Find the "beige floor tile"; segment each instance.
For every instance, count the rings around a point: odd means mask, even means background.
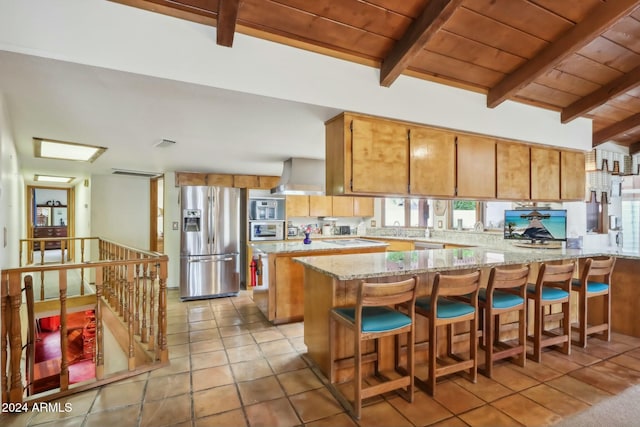
[[[527,359],[525,367],[521,367],[516,364],[510,363],[509,367],[514,370],[530,377],[538,381],[542,382],[557,378],[563,375],[563,372],[559,371],[548,366],[542,363],[537,363]],[[577,369],[580,365],[575,365]]]
[[[203,417],[195,420],[195,427],[246,427],[247,425],[243,411],[241,409],[237,409],[226,412],[220,414]]]
[[[286,427],[299,426],[301,422],[287,398],[281,398],[279,399],[267,401],[245,407],[247,418],[251,427]]]
[[[125,384],[114,383],[102,388],[98,394],[92,407],[91,412],[97,412],[104,411],[122,406],[128,406],[142,401],[144,392],[147,382],[141,381]]]
[[[211,339],[213,340],[202,341],[190,343],[189,346],[191,353],[193,354],[223,350],[224,346],[222,339]]]
[[[192,382],[194,391],[198,391],[234,383],[234,379],[229,364],[195,371],[192,372]]]
[[[451,417],[453,414],[424,392],[419,391],[414,394],[414,402],[410,403],[402,397],[396,395],[388,399],[388,402],[399,412],[416,426],[423,426],[430,425]]]
[[[290,397],[290,401],[297,413],[304,423],[317,420],[343,412],[345,411],[329,391],[326,387],[297,394]]]
[[[187,332],[181,332],[183,333],[168,334],[167,337],[167,345],[170,346],[182,344],[185,344],[189,342],[189,333]]]
[[[238,363],[230,365],[236,382],[241,382],[248,381],[272,375],[274,374],[268,362],[263,359]]]
[[[495,368],[493,372],[492,379],[498,383],[514,391],[519,391],[539,384],[539,381],[514,369],[510,365],[502,365]]]
[[[562,417],[554,412],[519,394],[515,394],[496,401],[491,404],[493,406],[517,421],[522,424],[532,426],[550,425],[559,421]]]
[[[447,419],[434,424],[428,427],[468,427],[468,424],[466,423],[458,417],[453,417],[448,419]]]
[[[168,346],[169,357],[170,361],[172,359],[188,356],[190,351],[190,349],[189,344],[178,344],[180,345]]]
[[[241,407],[240,399],[235,385],[226,385],[193,393],[193,402],[195,417],[200,418],[233,410]]]
[[[322,387],[322,383],[309,367],[299,370],[278,374],[277,377],[288,396],[291,395]]]
[[[546,384],[564,393],[590,405],[593,405],[612,396],[612,394],[572,377],[573,376],[566,375],[550,381],[546,383]]]
[[[40,424],[30,424],[30,426],[45,427],[81,427],[85,421],[84,415],[79,417],[74,417],[61,419]],[[4,427],[4,423],[3,426]]]
[[[636,371],[640,371],[640,359],[625,354],[616,356],[608,360],[611,362],[625,367]]]
[[[270,356],[279,355],[283,354],[296,352],[296,349],[293,347],[288,339],[283,339],[279,340],[266,342],[259,344],[259,348],[265,356]]]
[[[304,368],[307,367],[307,364],[301,356],[297,354],[293,353],[288,353],[282,355],[268,356],[267,360],[275,373],[281,373]]]
[[[191,392],[191,376],[190,372],[180,373],[180,374],[155,377],[148,380],[144,400],[145,402],[164,399],[173,396],[189,393]]]
[[[447,381],[442,383],[438,383],[436,387],[434,399],[453,414],[457,414],[468,411],[472,409],[483,405],[485,402],[470,392],[461,387],[453,381]]]
[[[356,423],[350,416],[345,413],[340,413],[309,423],[305,423],[305,427],[357,427]]]
[[[221,327],[225,327],[242,325],[246,323],[243,319],[243,318],[236,314],[236,315],[225,317],[217,317],[216,320],[219,326]]]
[[[190,357],[183,357],[181,358],[172,359],[169,365],[155,370],[150,372],[150,377],[155,377],[167,375],[172,375],[184,372],[188,372],[191,368]]]
[[[241,334],[222,338],[223,343],[225,348],[233,348],[248,345],[256,344],[255,340],[251,334]]]
[[[228,363],[227,354],[224,350],[220,350],[218,351],[195,354],[191,356],[191,362],[192,370],[195,371],[202,369],[223,365]]]
[[[361,418],[358,423],[362,426],[373,427],[384,427],[395,426],[393,427],[413,426],[413,424],[406,418],[398,412],[386,401],[382,401],[362,407]]]
[[[289,338],[298,337],[302,337],[304,334],[304,322],[298,322],[296,323],[286,324],[277,326],[277,329],[285,336]]]
[[[564,417],[569,416],[573,414],[589,408],[589,405],[562,392],[545,384],[541,384],[521,392],[522,395]]]
[[[242,315],[244,322],[250,324],[250,323],[263,322],[265,321],[265,318],[263,314],[259,313],[254,313],[256,314],[244,314]]]
[[[215,328],[218,326],[215,320],[211,319],[213,320],[207,320],[189,323],[188,326],[190,331],[202,330]]]
[[[214,319],[213,312],[207,308],[201,309],[194,309],[190,310],[188,314],[189,322],[194,322]]]
[[[640,372],[628,369],[622,366],[609,362],[603,362],[598,364],[572,372],[569,375],[581,381],[589,384],[613,394],[620,393],[629,387],[640,382]]]
[[[191,420],[191,396],[186,394],[157,401],[148,402],[143,405],[140,423],[140,427],[157,427],[172,426]]]
[[[301,353],[305,353],[307,352],[307,348],[305,343],[304,342],[304,337],[294,337],[289,339],[291,343],[296,352]]]
[[[506,387],[494,380],[486,377],[482,375],[478,375],[477,382],[473,383],[465,378],[461,377],[455,377],[451,380],[466,390],[469,391],[486,402],[490,402],[508,395],[514,393],[514,391]]]
[[[240,383],[237,384],[243,405],[250,405],[268,400],[276,399],[284,396],[285,394],[275,376],[271,376]]]
[[[258,346],[256,345],[248,345],[235,348],[227,349],[227,354],[230,363],[236,363],[244,361],[254,360],[261,359],[262,355]]]
[[[171,323],[173,324],[168,324],[167,329],[167,334],[172,334],[188,332],[189,330],[189,324],[187,323]]]
[[[245,334],[250,334],[250,329],[245,325],[237,325],[233,326],[219,326],[220,337],[228,337],[236,335]]]
[[[286,337],[276,328],[272,328],[272,329],[255,332],[251,333],[257,343],[262,343],[272,341],[281,340]]]
[[[495,427],[502,426],[509,427],[523,425],[491,405],[485,405],[481,407],[459,415],[459,418],[463,420],[467,425],[474,427]]]
[[[141,405],[138,404],[115,409],[92,413],[86,419],[85,427],[102,427],[107,426],[130,427],[137,427],[141,410]]]
[[[204,329],[202,330],[196,330],[189,332],[189,342],[207,341],[216,339],[220,338],[219,330],[215,329]]]

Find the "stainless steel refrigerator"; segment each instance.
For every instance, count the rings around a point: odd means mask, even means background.
[[[240,291],[240,239],[241,217],[241,193],[239,188],[196,186],[186,186],[181,188],[181,205],[182,213],[181,236],[181,264],[180,285],[181,299],[199,299],[235,295]]]

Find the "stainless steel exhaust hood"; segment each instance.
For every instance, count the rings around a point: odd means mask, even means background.
[[[271,194],[278,195],[325,195],[325,163],[323,160],[303,158],[290,158],[284,162],[282,175],[280,181],[277,186],[271,189]]]

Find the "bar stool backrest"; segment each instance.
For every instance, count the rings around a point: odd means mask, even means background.
[[[615,257],[610,257],[606,259],[596,259],[590,258],[585,261],[584,267],[582,273],[581,282],[586,283],[589,277],[597,277],[604,276],[604,282],[610,285],[611,275],[613,271],[615,264]]]

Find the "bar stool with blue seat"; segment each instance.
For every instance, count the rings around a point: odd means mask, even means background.
[[[575,268],[575,262],[557,265],[541,263],[535,284],[527,284],[527,299],[534,302],[534,321],[533,336],[528,338],[533,340],[533,350],[532,359],[540,364],[542,348],[554,345],[562,345],[562,352],[570,355],[571,347],[570,298],[571,284]],[[561,321],[561,329],[558,333],[545,328],[545,321]],[[545,308],[556,304],[561,304],[561,313],[544,312]]]
[[[479,307],[484,318],[483,333],[485,359],[484,374],[490,378],[492,377],[493,363],[512,356],[521,368],[525,366],[527,337],[526,322],[526,291],[529,273],[529,265],[520,268],[510,269],[491,268],[487,288],[479,289],[478,301]],[[518,334],[517,341],[509,342],[501,340],[500,331],[500,316],[508,313],[518,313]]]
[[[428,358],[428,378],[426,382],[416,377],[416,385],[426,389],[427,393],[434,397],[438,377],[462,371],[468,370],[470,380],[475,383],[477,379],[478,296],[480,272],[476,271],[468,274],[451,275],[435,274],[431,295],[427,297],[421,297],[416,300],[416,315],[422,315],[428,319],[429,329]],[[469,357],[465,358],[453,352],[454,324],[469,322]],[[438,348],[437,331],[439,326],[447,326],[447,356],[456,361],[452,363],[438,363]]]
[[[410,279],[389,283],[369,283],[361,280],[358,287],[356,306],[331,308],[329,319],[330,389],[342,404],[356,419],[360,419],[362,403],[363,399],[391,391],[406,388],[403,398],[413,403],[414,382],[415,300],[419,280],[415,276]],[[337,324],[354,331],[354,396],[352,404],[331,381],[335,377],[336,361],[335,363],[336,331]],[[377,342],[379,338],[395,335],[397,350],[399,346],[398,337],[401,334],[407,334],[407,346],[406,369],[402,370],[400,377],[390,379],[379,372],[378,365],[380,358]],[[374,361],[374,374],[382,382],[364,387],[362,373],[363,353],[363,342],[375,339],[376,347]],[[407,308],[406,312],[399,311],[400,304]]]
[[[577,344],[583,347],[586,347],[588,335],[600,333],[603,340],[610,341],[611,311],[611,278],[615,263],[615,257],[608,257],[604,259],[598,259],[588,258],[584,263],[579,279],[573,279],[572,284],[572,290],[578,293],[578,325],[571,328],[578,331],[578,335]],[[598,324],[588,325],[588,298],[603,297],[603,303],[602,322]]]

